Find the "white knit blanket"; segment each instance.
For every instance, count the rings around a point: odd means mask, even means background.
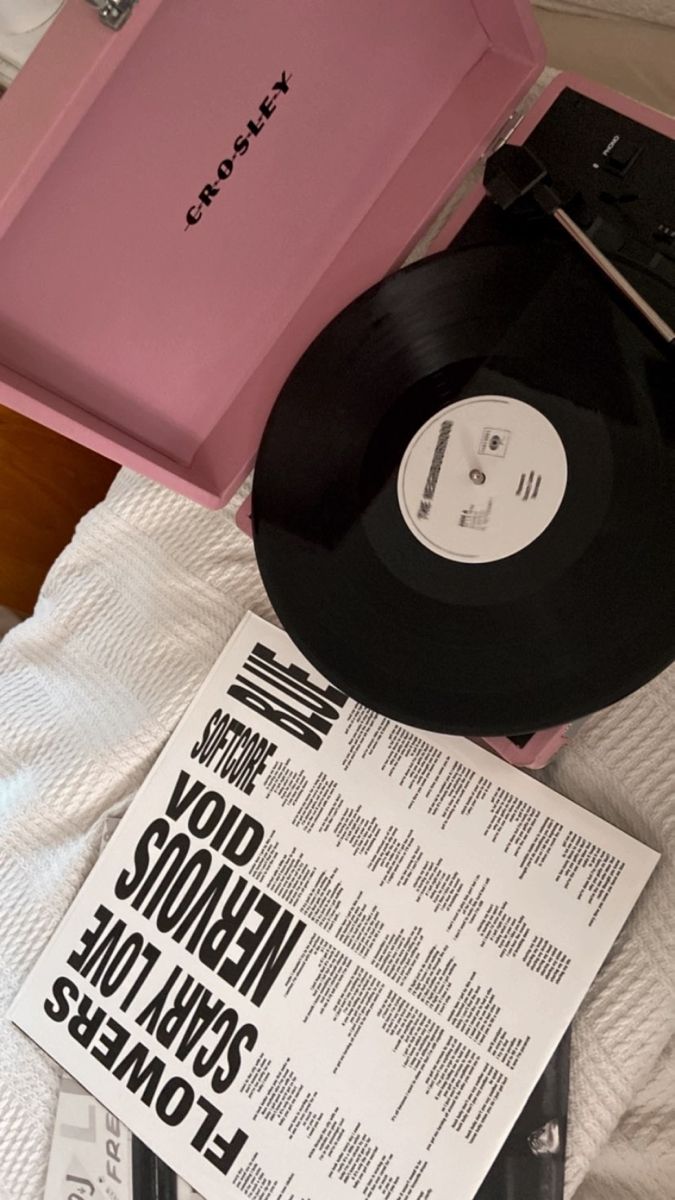
[[[46,581],[34,616],[0,642],[0,1009],[2,1014],[79,886],[96,853],[103,816],[126,806],[220,649],[247,608],[274,620],[257,572],[251,542],[233,525],[233,508],[211,513],[127,471],[122,471],[105,502],[87,516]],[[632,698],[594,718],[546,774],[549,784],[661,851],[664,858],[580,1011],[575,1027],[568,1191],[583,1200],[673,1200],[675,1185],[675,673],[671,670]],[[5,1020],[0,1036],[0,1192],[3,1200],[37,1200],[41,1197],[53,1116],[57,1072],[44,1055]]]

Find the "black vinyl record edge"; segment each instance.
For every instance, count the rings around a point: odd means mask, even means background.
[[[280,619],[300,650],[326,677],[364,705],[404,723],[438,732],[485,736],[524,732],[570,721],[616,701],[635,690],[668,665],[673,656],[672,640],[665,639],[661,654],[652,651],[648,661],[625,667],[620,681],[589,689],[584,680],[584,664],[568,673],[570,687],[557,703],[542,697],[519,718],[515,702],[512,713],[497,721],[473,710],[465,721],[457,712],[448,716],[440,699],[434,703],[434,713],[421,709],[409,682],[392,672],[385,691],[362,687],[349,662],[349,636],[343,638],[344,654],[325,655],[317,645],[317,629],[299,617],[294,597],[312,573],[311,555],[295,564],[291,562],[289,578],[281,583],[274,554],[269,554],[269,544],[280,538],[265,479],[268,458],[278,457],[286,495],[282,507],[294,489],[294,465],[303,453],[302,426],[310,430],[323,417],[314,395],[305,397],[306,406],[299,417],[301,428],[287,429],[284,401],[308,362],[327,350],[338,350],[343,328],[367,315],[372,307],[384,306],[383,320],[392,314],[392,297],[403,298],[404,309],[409,279],[428,280],[440,263],[450,263],[449,270],[454,270],[457,263],[475,258],[476,248],[472,247],[457,253],[445,252],[413,264],[371,288],[332,321],[300,359],[281,394],[262,439],[252,493],[254,538],[263,582]],[[362,330],[361,345],[352,339],[343,356],[350,361],[361,352],[381,317],[378,311]],[[361,621],[374,622],[387,616],[364,605]],[[552,238],[544,250],[554,256],[562,252]],[[473,699],[475,710],[483,707],[484,693],[478,692]],[[672,508],[673,489],[672,482],[663,497]],[[317,461],[312,468],[320,481],[322,468]],[[491,255],[505,248],[480,247]],[[405,696],[408,687],[409,702],[400,703],[397,698]],[[329,590],[324,593],[324,611],[329,599]],[[666,582],[672,592],[672,573]],[[353,589],[359,586],[358,578],[352,579]],[[622,647],[614,647],[613,660]],[[321,514],[315,513],[315,518],[321,525]],[[403,354],[408,349],[403,335]],[[377,653],[373,640],[370,653]],[[631,566],[623,563],[625,574]],[[320,626],[324,614],[316,618]],[[448,693],[448,709],[453,707]],[[332,421],[333,410],[326,415]]]

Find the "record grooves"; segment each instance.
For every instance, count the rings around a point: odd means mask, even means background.
[[[564,722],[605,706],[644,683],[675,656],[673,542],[674,481],[671,408],[675,376],[661,349],[593,269],[558,238],[542,236],[528,256],[519,241],[449,251],[396,274],[355,301],[316,339],[287,381],[265,431],[254,479],[253,510],[256,553],[270,599],[291,637],[324,675],[366,705],[409,725],[469,735],[516,734]]]

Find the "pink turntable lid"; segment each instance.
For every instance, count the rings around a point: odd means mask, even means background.
[[[309,340],[348,300],[395,265],[531,84],[544,63],[543,49],[527,0],[261,0],[138,0],[124,29],[113,33],[85,0],[70,0],[0,106],[0,400],[123,463],[127,463],[207,504],[222,503],[251,467],[264,421],[284,378]]]

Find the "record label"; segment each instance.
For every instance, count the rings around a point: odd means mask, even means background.
[[[552,522],[564,497],[567,480],[567,461],[563,443],[551,421],[534,407],[515,398],[494,395],[472,397],[450,404],[437,413],[415,434],[403,458],[398,475],[398,502],[409,530],[428,549],[441,557],[469,564],[482,564],[510,557],[536,540]]]

